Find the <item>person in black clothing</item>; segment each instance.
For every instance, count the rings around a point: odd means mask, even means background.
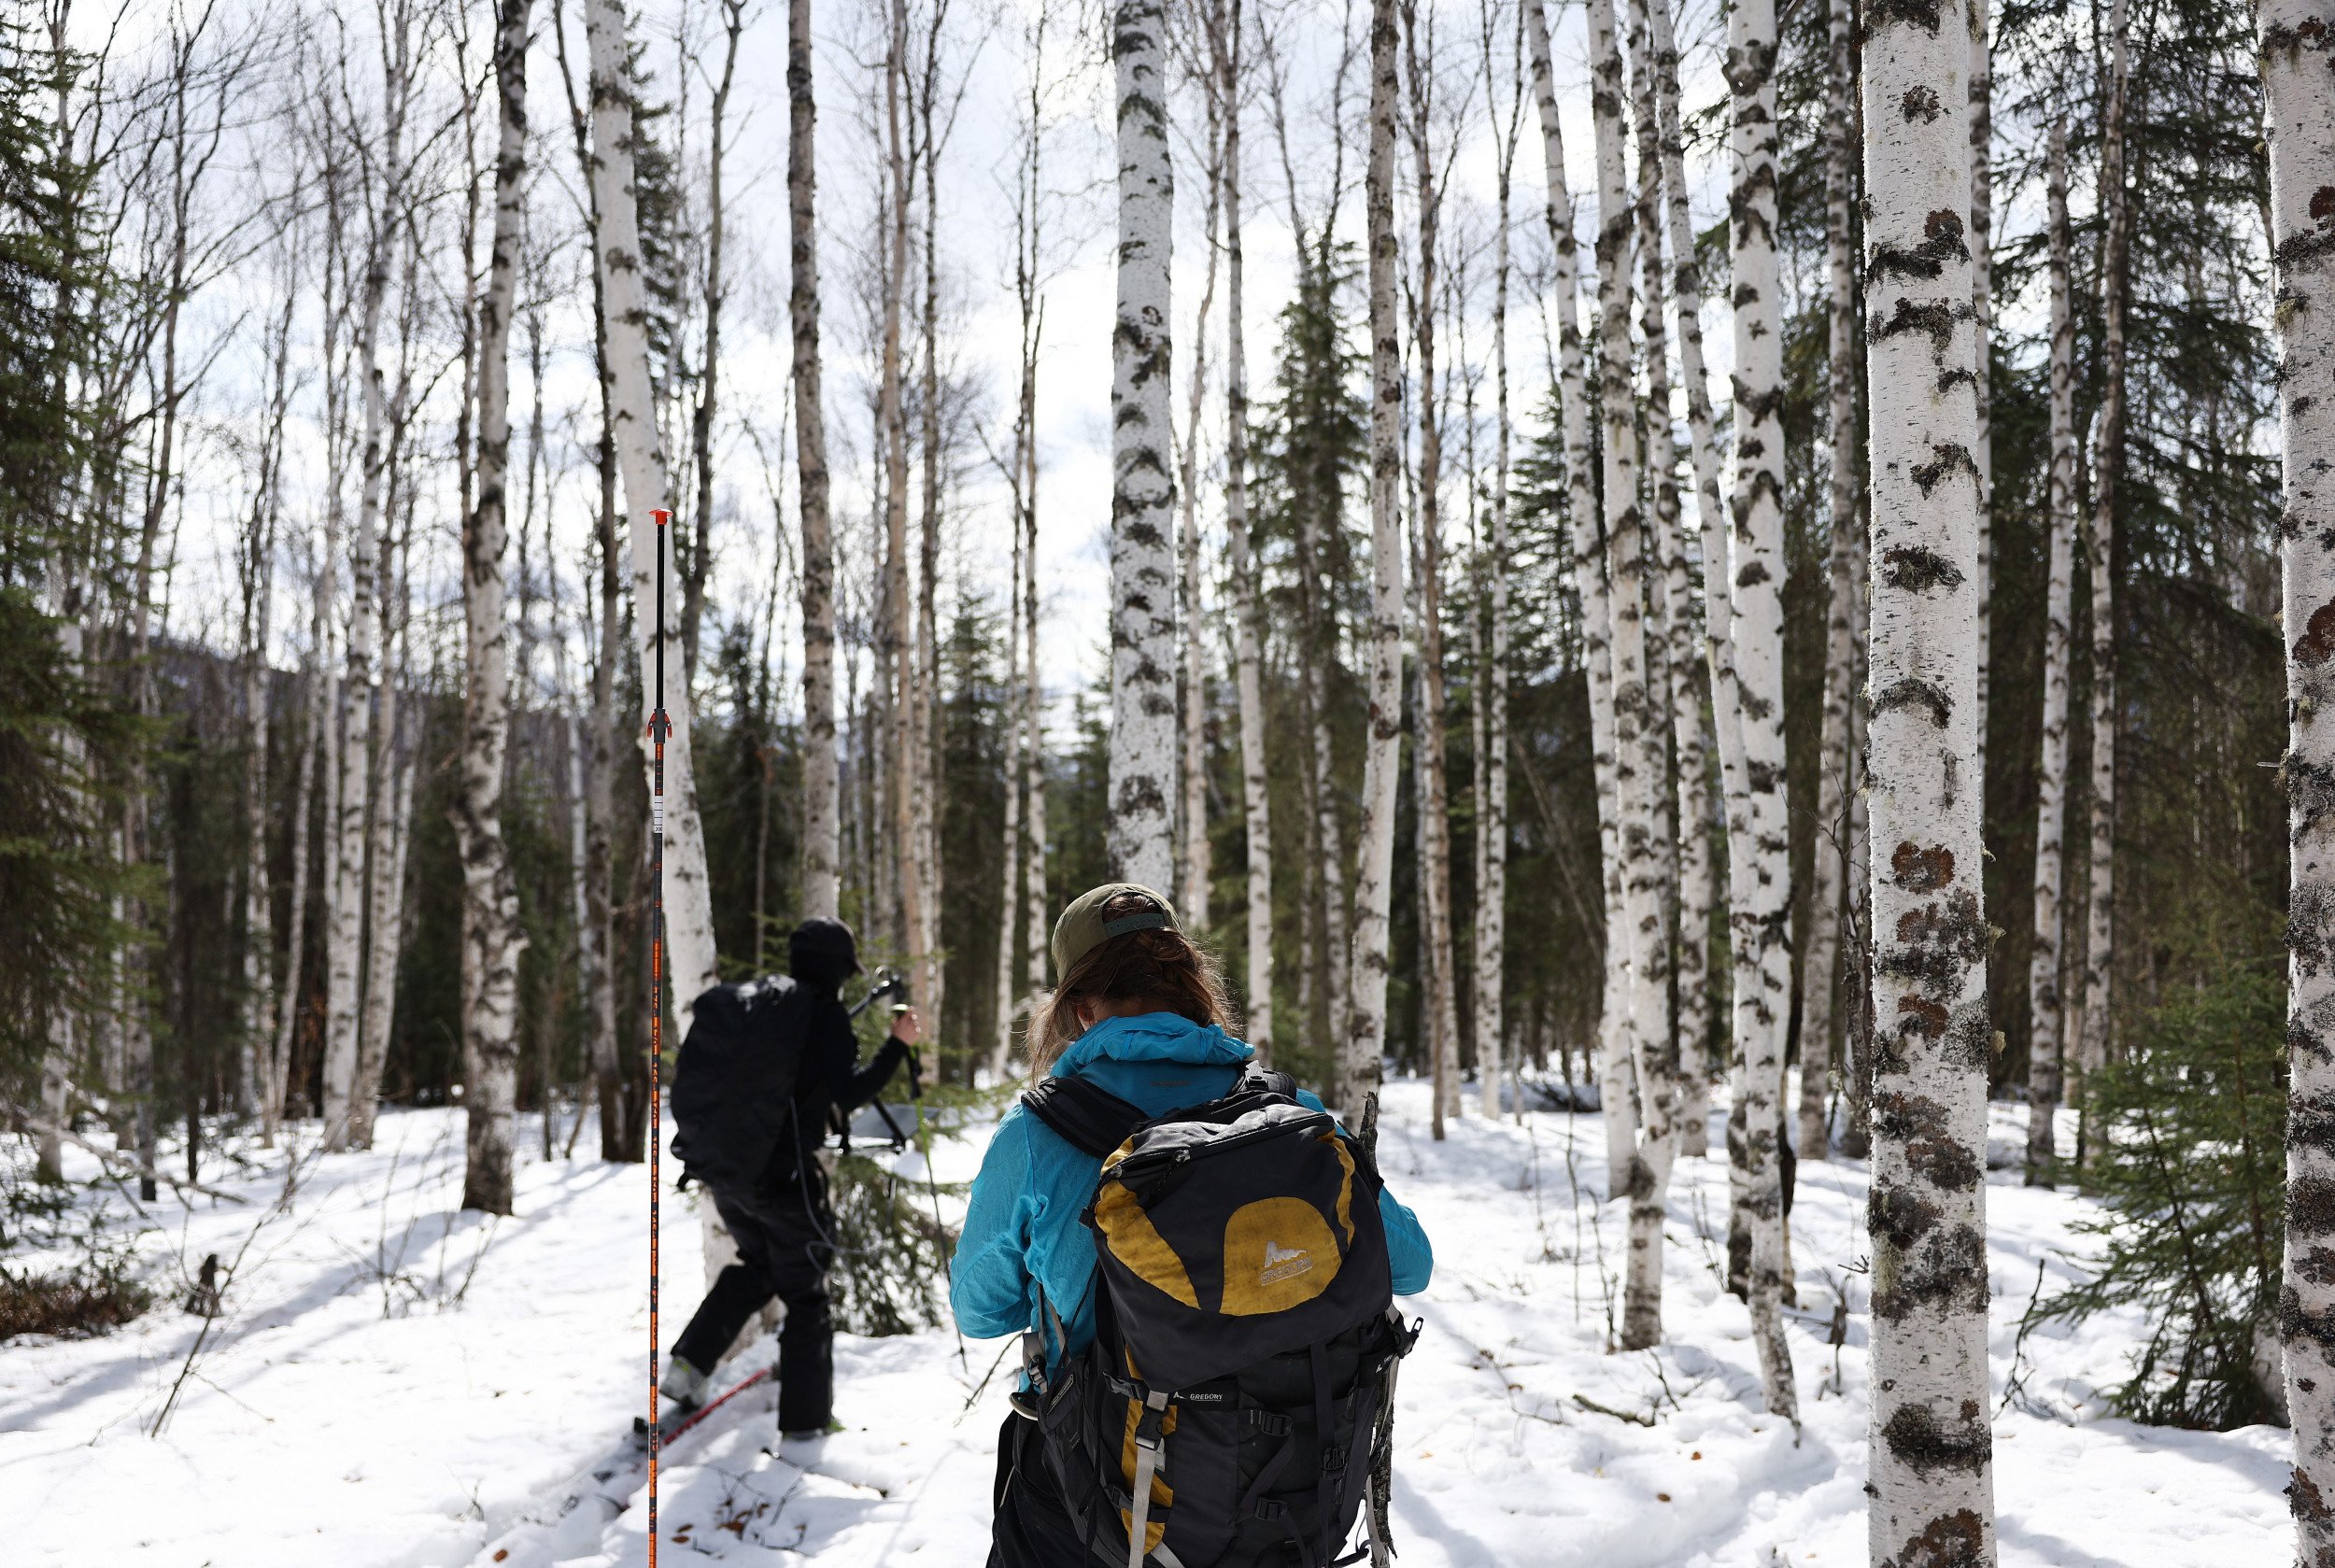
[[[825,1275],[835,1251],[835,1220],[819,1155],[832,1111],[845,1117],[875,1097],[912,1053],[921,1028],[913,1010],[895,1016],[890,1037],[867,1067],[857,1063],[857,1044],[839,993],[843,982],[859,971],[854,935],[842,921],[812,918],[789,937],[791,989],[775,1009],[773,1049],[798,1052],[793,1089],[780,1123],[770,1128],[771,1150],[757,1182],[708,1181],[708,1194],[738,1249],[740,1260],[724,1269],[674,1345],[661,1391],[686,1408],[703,1402],[713,1368],[750,1318],[775,1297],[786,1310],[779,1336],[779,1428],[790,1439],[822,1435],[832,1422],[832,1331]]]

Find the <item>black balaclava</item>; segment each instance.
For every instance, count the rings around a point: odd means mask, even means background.
[[[790,972],[799,982],[816,989],[838,993],[844,982],[861,970],[856,956],[856,938],[849,925],[839,920],[815,917],[805,921],[790,935],[788,948]]]

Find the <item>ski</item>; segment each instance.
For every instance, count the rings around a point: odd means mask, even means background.
[[[637,1415],[620,1448],[578,1473],[558,1507],[557,1518],[566,1518],[588,1496],[600,1495],[622,1510],[625,1504],[601,1491],[604,1483],[644,1465],[648,1446],[648,1422]],[[665,1448],[699,1426],[717,1409],[738,1396],[770,1380],[775,1368],[767,1365],[752,1373],[717,1396],[690,1409],[672,1411],[660,1420],[659,1448]]]
[[[658,1448],[666,1448],[693,1429],[728,1401],[768,1380],[774,1368],[766,1366],[750,1375],[715,1398],[687,1409],[675,1409],[658,1420]],[[633,1418],[631,1437],[635,1445],[644,1451],[647,1446],[649,1428],[646,1419],[637,1416]]]

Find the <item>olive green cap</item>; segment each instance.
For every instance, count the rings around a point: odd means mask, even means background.
[[[1051,946],[1056,984],[1060,984],[1072,967],[1106,939],[1139,929],[1180,929],[1172,907],[1165,897],[1144,885],[1129,883],[1114,883],[1098,886],[1079,897],[1063,911],[1054,927]],[[1110,902],[1123,895],[1136,895],[1149,901],[1155,908],[1105,920],[1102,911]]]

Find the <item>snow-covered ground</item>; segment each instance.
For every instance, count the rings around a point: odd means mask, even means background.
[[[268,1174],[225,1182],[249,1204],[156,1208],[157,1307],[106,1338],[0,1346],[0,1561],[34,1564],[596,1567],[644,1561],[643,1476],[620,1468],[559,1516],[577,1477],[617,1457],[646,1379],[644,1170],[521,1154],[516,1220],[456,1213],[462,1147],[454,1112],[386,1113],[375,1151],[309,1161],[290,1207],[262,1222],[284,1185],[280,1154]],[[1624,1233],[1620,1209],[1599,1208],[1605,1179],[1596,1118],[1545,1114],[1493,1126],[1471,1115],[1433,1143],[1419,1084],[1391,1086],[1380,1152],[1391,1185],[1420,1212],[1437,1251],[1434,1287],[1411,1305],[1426,1331],[1402,1375],[1394,1530],[1405,1568],[1496,1564],[1847,1567],[1864,1562],[1865,1180],[1859,1165],[1804,1164],[1791,1228],[1800,1303],[1790,1332],[1805,1424],[1799,1434],[1762,1413],[1746,1310],[1721,1289],[1726,1174],[1719,1161],[1681,1161],[1668,1226],[1665,1350],[1607,1354]],[[2042,1265],[2045,1293],[2067,1279],[2082,1198],[2024,1190],[2006,1170],[1990,1185],[1995,1389],[2019,1388],[1996,1422],[1998,1510],[2004,1568],[2265,1568],[2286,1555],[2285,1432],[2176,1433],[2102,1418],[2100,1388],[2114,1384],[2141,1328],[2134,1316],[2019,1330]],[[838,1344],[840,1434],[807,1448],[776,1445],[767,1390],[742,1395],[669,1454],[660,1490],[665,1559],[852,1565],[982,1562],[1008,1367],[983,1382],[1004,1346],[957,1344],[945,1331]],[[701,1275],[697,1225],[669,1198],[664,1251],[668,1339],[695,1302]],[[229,1262],[247,1248],[222,1315],[190,1364],[201,1323],[169,1299],[209,1251]],[[940,1148],[943,1179],[972,1174],[985,1127]],[[1836,1292],[1850,1308],[1838,1364],[1827,1340]],[[2019,1110],[1998,1107],[1997,1142],[2017,1147]],[[159,1438],[148,1433],[176,1383],[177,1403]]]

